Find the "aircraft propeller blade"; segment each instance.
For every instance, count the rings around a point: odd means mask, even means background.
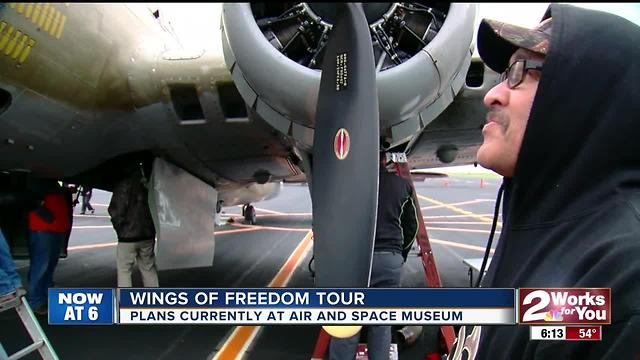
[[[315,125],[312,165],[312,192],[316,287],[368,287],[369,281],[377,214],[379,158],[379,120],[378,99],[372,42],[367,21],[361,3],[336,3],[337,15],[324,54]]]

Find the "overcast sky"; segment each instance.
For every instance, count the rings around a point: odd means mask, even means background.
[[[219,39],[203,40],[203,36],[207,34],[215,34],[220,22],[219,16],[215,16],[221,6],[221,3],[150,3],[150,6],[157,6],[161,11],[161,17],[170,22],[177,34],[185,45],[189,47],[200,47],[212,41],[219,41]],[[547,8],[549,3],[483,3],[479,5],[478,21],[483,18],[490,18],[527,27],[533,27],[539,22]],[[640,4],[636,3],[572,3],[575,5],[610,12],[627,18],[640,26]]]

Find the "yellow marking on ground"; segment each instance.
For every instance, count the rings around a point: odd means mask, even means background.
[[[475,199],[477,200],[473,200],[462,202],[447,204],[446,205],[453,206],[465,205],[478,203],[481,202],[485,202],[490,201],[492,200],[480,199]],[[435,206],[432,206],[422,207],[421,210],[429,210],[441,208],[445,207],[445,205],[433,205]]]
[[[31,50],[35,44],[36,43],[35,40],[31,39],[29,39],[27,45],[25,49],[20,56],[20,57],[18,60],[18,61],[21,65],[26,59],[29,55]]]
[[[431,227],[428,227],[427,230],[428,232],[432,230],[435,231],[448,231],[459,232],[478,233],[482,233],[489,234],[491,230],[476,230],[472,229],[452,228]],[[498,230],[494,232],[498,234],[501,232]]]
[[[28,3],[30,4],[27,4],[26,10],[24,14],[24,15],[27,19],[30,18],[31,15],[34,7],[34,4],[32,3]]]
[[[16,7],[16,3],[9,3],[10,8],[15,8]]]
[[[58,39],[60,39],[62,35],[64,28],[66,20],[66,16],[64,15],[62,15],[62,17],[60,21],[60,24],[58,28],[57,32],[55,36]]]
[[[2,35],[2,38],[0,38],[0,51],[4,50],[9,41],[14,30],[13,26],[9,25],[7,32]]]
[[[29,38],[26,34],[22,36],[13,52],[12,57],[13,59],[17,59],[21,52],[24,50],[27,43],[27,41]]]
[[[473,218],[490,223],[494,220],[490,217],[480,216],[472,212],[464,210],[452,205],[433,199],[418,194],[417,196],[421,199],[425,200],[434,204],[443,206],[443,207],[458,213],[462,214],[467,215]],[[501,225],[501,221],[497,223]]]
[[[311,229],[305,228],[291,228],[279,227],[261,226],[257,225],[237,224],[231,224],[232,226],[246,228],[255,228],[259,230],[269,230],[284,231],[305,232],[309,231]]]
[[[21,38],[22,36],[22,32],[20,31],[16,31],[14,35],[12,36],[10,41],[8,43],[4,51],[4,54],[7,55],[11,54],[16,45],[18,38]]]
[[[57,12],[53,6],[52,5],[49,9],[49,11],[46,18],[43,29],[45,32],[49,32],[50,27],[54,16]]]
[[[229,360],[241,358],[242,356],[253,341],[262,327],[260,326],[240,326],[235,328],[229,338],[218,352],[212,359],[215,360]],[[308,230],[307,234],[285,262],[268,286],[269,287],[282,287],[286,286],[295,270],[311,248],[312,231]]]
[[[310,249],[312,243],[313,235],[312,231],[308,229],[307,233],[301,242],[290,256],[271,282],[269,283],[268,287],[285,287],[288,283],[294,271]]]
[[[471,245],[455,242],[449,241],[430,238],[430,240],[429,238],[430,243],[438,244],[451,247],[464,248],[462,249],[476,250],[482,252],[484,252],[486,249],[483,247]],[[491,250],[490,248],[490,253],[492,253],[496,250],[492,248]]]
[[[44,7],[41,13],[41,15],[38,22],[38,26],[41,28],[42,28],[46,19],[51,8],[51,6],[48,2]]]
[[[62,12],[56,11],[55,16],[53,20],[53,24],[49,31],[49,33],[51,36],[55,36],[57,29],[60,23],[61,13]]]
[[[0,23],[0,35],[3,32],[7,25],[7,23],[3,21],[1,22]]]
[[[19,3],[17,6],[17,12],[19,13],[23,13],[26,4],[24,3]]]
[[[42,5],[41,3],[37,3],[34,10],[33,15],[31,19],[32,23],[36,24],[38,21],[40,16]]]

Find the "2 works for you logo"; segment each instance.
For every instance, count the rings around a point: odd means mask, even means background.
[[[611,324],[611,288],[520,288],[518,292],[518,322],[525,324],[547,324],[551,323],[562,324]]]

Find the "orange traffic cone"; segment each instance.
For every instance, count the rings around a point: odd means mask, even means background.
[[[483,178],[481,178],[480,181],[480,188],[484,188],[485,186]]]

